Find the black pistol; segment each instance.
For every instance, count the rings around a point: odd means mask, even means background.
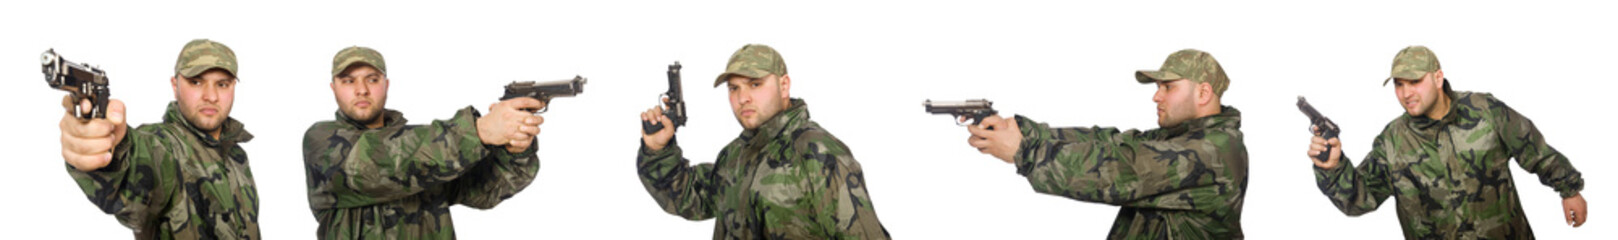
[[[669,87],[667,91],[660,96],[659,103],[662,109],[662,114],[670,119],[675,127],[683,126],[687,119],[681,86],[680,73],[681,66],[678,61],[668,66],[667,74]],[[657,132],[668,126],[664,126],[659,122],[654,120],[650,122],[643,121],[643,129],[646,134],[652,134]]]
[[[986,117],[997,114],[997,111],[992,108],[992,102],[984,99],[975,99],[963,101],[944,101],[934,102],[929,99],[925,101],[923,105],[928,113],[937,114],[949,114],[955,117],[958,125],[964,126],[968,125],[967,119],[971,120],[970,125],[977,125]]]
[[[87,64],[70,62],[55,53],[53,49],[49,49],[41,55],[42,70],[46,81],[52,88],[70,92],[74,108],[69,112],[82,121],[87,121],[91,118],[105,118],[108,102],[110,95],[108,86],[109,82],[105,72],[100,69]],[[79,103],[88,98],[92,105],[92,111],[87,115],[79,109]]]
[[[537,114],[546,112],[552,99],[558,97],[572,97],[578,94],[582,93],[582,87],[588,80],[579,75],[570,80],[560,80],[544,82],[524,81],[519,81],[508,84],[505,88],[505,94],[499,99],[503,101],[514,98],[523,97],[533,98],[541,101],[545,103],[545,107],[540,109],[522,109]]]
[[[1306,101],[1304,97],[1299,96],[1297,104],[1299,110],[1309,118],[1312,126],[1315,128],[1313,131],[1315,135],[1327,140],[1338,137],[1340,133],[1340,129],[1337,124],[1321,114]],[[1325,150],[1315,157],[1317,159],[1323,162],[1327,161],[1329,158],[1331,147],[1328,143]]]

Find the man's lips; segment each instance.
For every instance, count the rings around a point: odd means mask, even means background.
[[[198,112],[205,115],[213,115],[217,114],[218,110],[216,108],[206,107],[201,109]]]
[[[359,101],[355,103],[354,106],[360,108],[366,108],[372,105],[370,101]]]
[[[752,115],[756,113],[756,110],[742,110],[740,114],[740,115],[744,116],[748,116]]]

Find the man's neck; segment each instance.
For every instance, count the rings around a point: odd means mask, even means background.
[[[1217,115],[1222,113],[1222,106],[1217,102],[1215,102],[1210,104],[1199,107],[1198,113],[1196,118],[1202,118]]]
[[[373,121],[365,123],[364,124],[367,129],[376,129],[384,126],[386,116],[377,116]]]
[[[1426,115],[1429,119],[1439,120],[1443,119],[1450,111],[1452,106],[1452,99],[1446,94],[1441,94],[1438,100]]]
[[[216,130],[209,131],[207,134],[214,140],[220,140],[220,136],[223,130],[219,129],[214,129]]]

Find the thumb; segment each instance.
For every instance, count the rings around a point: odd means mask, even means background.
[[[517,109],[539,109],[543,107],[543,103],[537,99],[529,97],[520,97],[503,101],[512,108]]]
[[[125,106],[120,100],[112,99],[108,101],[107,112],[106,116],[108,121],[112,122],[115,126],[120,127],[125,126]]]
[[[1574,223],[1574,215],[1573,215],[1575,212],[1568,208],[1564,207],[1564,218],[1567,225],[1572,226]]]

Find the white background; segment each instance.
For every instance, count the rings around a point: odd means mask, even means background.
[[[1342,126],[1348,156],[1359,160],[1380,128],[1400,114],[1391,88],[1380,85],[1397,50],[1418,43],[1436,50],[1456,90],[1491,92],[1534,121],[1549,141],[1584,173],[1593,219],[1580,229],[1564,225],[1558,195],[1518,167],[1512,167],[1525,212],[1540,238],[1585,239],[1612,236],[1610,162],[1610,107],[1616,51],[1611,3],[1476,4],[1459,2],[1295,3],[1290,1],[1241,3],[1162,2],[1118,3],[932,2],[696,3],[593,1],[586,3],[489,3],[465,1],[425,4],[196,2],[165,4],[81,1],[9,1],[0,8],[0,85],[6,133],[0,148],[11,160],[1,177],[0,230],[12,238],[127,239],[129,231],[88,203],[63,169],[58,143],[61,91],[47,89],[36,66],[38,53],[53,47],[68,60],[98,64],[111,75],[113,96],[127,103],[130,123],[156,123],[173,95],[168,82],[179,47],[192,38],[210,38],[234,48],[241,62],[234,114],[257,138],[246,144],[261,197],[260,222],[265,238],[312,239],[317,225],[307,207],[300,150],[301,132],[315,121],[332,120],[336,107],[328,87],[331,56],[350,45],[371,46],[387,56],[392,84],[389,108],[401,110],[416,124],[447,117],[468,104],[485,111],[511,80],[563,80],[577,74],[591,79],[582,96],[554,101],[539,139],[543,167],[533,186],[489,212],[455,207],[458,236],[468,239],[704,239],[710,237],[713,221],[687,221],[660,211],[635,178],[634,158],[639,139],[638,113],[652,106],[665,85],[664,66],[675,60],[683,62],[690,123],[678,133],[687,158],[706,163],[741,130],[729,113],[725,92],[709,85],[732,51],[747,43],[766,43],[783,53],[794,78],[793,96],[807,99],[814,119],[849,145],[862,165],[881,220],[895,237],[910,239],[1091,239],[1105,237],[1117,208],[1034,193],[1011,165],[978,153],[964,143],[968,133],[945,117],[922,112],[923,99],[989,98],[1004,114],[1021,114],[1058,126],[1156,127],[1150,87],[1134,83],[1133,70],[1157,68],[1168,54],[1187,47],[1212,52],[1234,80],[1223,102],[1243,110],[1251,176],[1243,222],[1245,235],[1254,239],[1389,239],[1401,237],[1393,203],[1362,217],[1345,217],[1315,188],[1306,156],[1306,118],[1294,108],[1295,96],[1303,95]]]

